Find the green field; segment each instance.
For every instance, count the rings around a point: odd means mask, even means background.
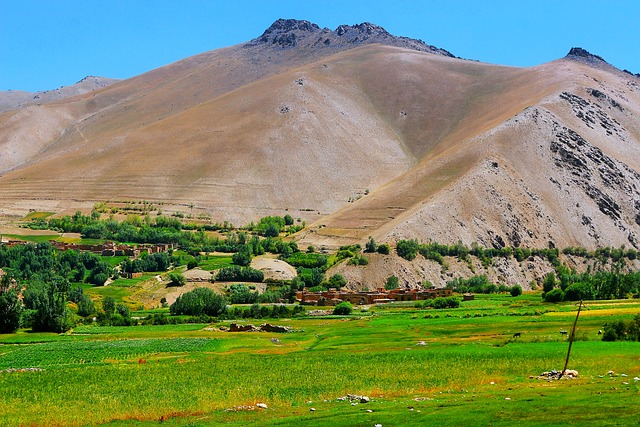
[[[490,425],[638,425],[637,405],[640,400],[640,348],[639,342],[601,342],[598,332],[607,321],[631,319],[640,312],[640,300],[596,301],[588,303],[581,312],[569,367],[580,372],[579,378],[551,382],[536,378],[542,372],[563,367],[569,341],[559,330],[570,330],[577,310],[576,304],[541,304],[539,294],[514,297],[502,295],[480,296],[453,310],[414,309],[411,304],[376,307],[345,317],[327,316],[271,321],[295,328],[293,333],[229,333],[217,329],[230,323],[123,327],[81,326],[64,335],[24,332],[0,336],[0,425],[141,426],[264,426],[307,426]],[[367,395],[371,402],[357,404],[337,399],[348,394]],[[256,408],[257,403],[266,403],[267,409]],[[21,367],[42,369],[20,372]]]

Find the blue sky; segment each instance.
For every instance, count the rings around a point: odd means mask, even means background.
[[[446,49],[458,56],[492,63],[517,66],[536,65],[562,57],[575,45],[601,56],[617,67],[640,73],[640,1],[634,0],[475,1],[465,0],[381,1],[369,0],[278,1],[129,0],[0,0],[0,90],[45,90],[70,85],[89,75],[119,78],[128,78],[195,54],[244,42],[259,36],[277,17],[304,19],[332,29],[341,24],[354,24],[368,21],[384,27],[393,34],[417,38]]]

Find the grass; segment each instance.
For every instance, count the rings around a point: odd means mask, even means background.
[[[13,239],[17,239],[22,240],[33,243],[41,243],[48,242],[51,240],[55,240],[60,236],[57,234],[35,235],[8,234],[3,234],[3,236]]]
[[[204,270],[211,271],[230,266],[233,264],[231,256],[219,255],[207,255],[202,257],[201,261],[199,263],[199,267]]]
[[[409,306],[372,308],[367,316],[300,318],[274,322],[295,328],[290,334],[221,332],[218,328],[231,322],[215,324],[120,327],[81,326],[64,335],[25,333],[0,336],[0,368],[40,367],[42,372],[0,372],[0,388],[4,393],[0,406],[0,425],[216,426],[303,425],[315,426],[432,425],[513,425],[516,419],[520,425],[636,425],[640,382],[632,379],[640,374],[640,343],[600,341],[597,332],[604,322],[627,317],[625,301],[589,305],[590,316],[581,316],[578,325],[583,337],[573,345],[570,367],[581,372],[578,379],[549,382],[535,378],[543,371],[562,368],[568,343],[558,330],[570,328],[576,315],[574,304],[544,304],[538,295],[517,297],[494,295],[463,303],[459,310],[419,310]],[[348,393],[368,395],[372,402],[353,406],[337,398]],[[266,410],[254,409],[258,401],[269,405]],[[515,331],[522,332],[521,338],[512,338]],[[604,375],[610,370],[618,373],[613,376]]]
[[[31,212],[24,217],[23,220],[26,221],[36,220],[40,219],[44,219],[55,214],[55,212],[43,212],[33,211],[35,212]]]

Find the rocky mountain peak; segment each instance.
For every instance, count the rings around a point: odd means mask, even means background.
[[[244,47],[264,47],[286,49],[297,48],[312,48],[314,52],[319,53],[329,50],[333,52],[345,50],[365,44],[372,44],[376,43],[412,49],[452,57],[454,56],[447,51],[427,44],[420,40],[396,36],[389,33],[382,27],[368,22],[352,25],[340,25],[333,31],[327,28],[321,28],[316,24],[305,20],[287,19],[278,19],[259,37],[248,42]]]
[[[565,58],[580,62],[586,63],[592,65],[598,65],[609,64],[603,58],[597,55],[591,53],[585,49],[578,47],[572,47],[568,53]]]

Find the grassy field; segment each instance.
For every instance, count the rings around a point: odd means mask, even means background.
[[[229,323],[125,327],[82,326],[62,335],[21,331],[11,335],[0,335],[0,425],[141,426],[195,426],[242,425],[311,426],[486,425],[509,426],[514,425],[637,425],[637,405],[640,394],[640,350],[640,342],[602,342],[597,333],[604,323],[619,319],[629,320],[640,311],[640,300],[590,302],[581,312],[569,367],[580,372],[579,378],[548,382],[536,378],[543,371],[563,368],[568,339],[558,331],[571,329],[577,308],[574,304],[541,304],[539,295],[507,296],[494,294],[463,303],[459,309],[421,310],[405,305],[370,308],[347,317],[311,317],[272,321],[295,328],[293,333],[228,333],[218,328]],[[371,397],[371,402],[355,404],[337,399],[350,393]],[[21,368],[40,368],[35,371],[12,371]],[[257,403],[267,404],[267,409],[256,408]]]

